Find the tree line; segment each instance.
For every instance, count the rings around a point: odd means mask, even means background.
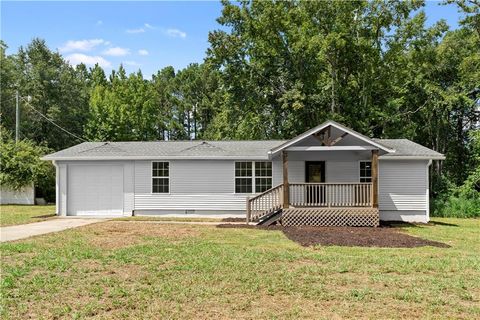
[[[44,40],[36,39],[14,54],[5,55],[7,44],[1,42],[1,126],[13,133],[15,125],[15,89],[29,101],[22,101],[21,137],[57,150],[79,143],[83,139],[90,141],[216,139],[288,139],[328,119],[336,120],[366,135],[383,138],[407,138],[445,154],[447,161],[435,163],[436,190],[462,186],[480,167],[478,139],[480,86],[480,10],[477,2],[465,0],[452,1],[463,14],[458,28],[452,31],[443,19],[427,27],[427,17],[421,9],[425,2],[416,1],[241,1],[237,3],[223,2],[223,9],[218,21],[224,29],[209,32],[209,46],[203,63],[193,63],[180,71],[168,66],[147,79],[140,71],[128,75],[122,66],[108,74],[98,65],[89,68],[84,65],[70,66],[59,52],[50,50]],[[72,137],[47,121],[40,113],[80,138]],[[480,182],[476,181],[472,186],[480,190]]]

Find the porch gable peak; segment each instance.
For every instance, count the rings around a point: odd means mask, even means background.
[[[281,145],[274,148],[269,151],[269,155],[273,155],[279,153],[280,151],[287,150],[293,151],[302,149],[315,150],[354,150],[356,148],[360,148],[363,150],[367,150],[376,149],[381,150],[387,153],[394,153],[395,150],[387,147],[366,136],[359,133],[332,120],[328,120],[320,125],[309,130],[286,142]],[[338,146],[337,143],[339,143],[348,136],[351,136],[362,141],[367,145],[349,146]],[[294,145],[311,137],[315,138],[320,144],[320,146],[313,146],[291,147]],[[332,129],[341,132],[336,135],[332,135]]]

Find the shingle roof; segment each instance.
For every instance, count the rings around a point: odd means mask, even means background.
[[[97,159],[114,158],[124,159],[153,158],[162,158],[166,159],[185,158],[189,159],[202,158],[268,159],[268,151],[274,147],[286,142],[282,140],[267,140],[265,141],[162,141],[140,142],[86,142],[58,152],[46,156],[42,159],[51,160],[73,159],[77,160],[99,158]]]
[[[407,139],[372,139],[375,141],[390,148],[395,150],[395,152],[386,154],[380,157],[382,158],[409,157],[422,157],[436,159],[444,158],[443,154],[437,152]]]
[[[86,142],[57,152],[44,157],[43,160],[63,160],[122,159],[214,159],[268,159],[268,151],[285,143],[285,140],[265,140],[253,141],[249,141],[162,141],[140,142]],[[420,157],[438,159],[443,159],[443,155],[430,149],[406,139],[373,139],[374,141],[391,149],[396,152],[383,155],[380,158]]]

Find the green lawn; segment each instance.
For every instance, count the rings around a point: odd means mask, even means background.
[[[41,221],[55,216],[55,206],[53,205],[40,206],[22,205],[0,205],[0,226],[15,225],[28,223]]]
[[[469,319],[480,318],[480,220],[466,219],[435,219],[435,223],[425,226],[402,228],[403,232],[449,244],[451,248],[426,247],[407,249],[344,247],[325,247],[305,248],[289,240],[279,231],[217,228],[213,226],[187,225],[170,225],[122,221],[109,221],[63,232],[0,245],[2,258],[1,301],[1,318],[122,318],[131,319],[154,318],[196,319],[217,318],[283,319],[312,318],[336,319],[341,318],[460,318]]]

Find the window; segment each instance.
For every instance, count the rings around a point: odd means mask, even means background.
[[[252,193],[252,162],[235,162],[235,193]]]
[[[272,188],[272,163],[270,162],[255,162],[255,189],[256,193],[260,193]]]
[[[252,193],[254,189],[256,193],[264,192],[272,187],[272,162],[235,162],[235,193]]]
[[[360,164],[360,181],[361,183],[366,182],[370,182],[372,181],[371,174],[371,161],[361,161]]]
[[[152,162],[152,193],[169,193],[169,162]]]

